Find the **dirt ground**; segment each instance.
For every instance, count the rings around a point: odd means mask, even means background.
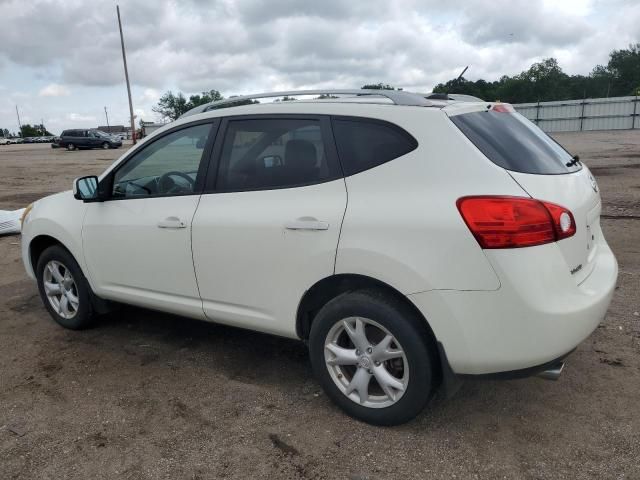
[[[510,381],[468,381],[450,401],[437,396],[427,410],[412,423],[392,428],[372,427],[346,417],[323,394],[313,378],[305,346],[297,342],[128,307],[89,332],[64,331],[49,318],[21,264],[19,237],[0,237],[0,479],[77,479],[334,478],[354,479],[499,478],[559,479],[563,478],[640,479],[640,179],[640,131],[559,134],[556,138],[591,167],[604,197],[603,228],[620,264],[619,284],[609,314],[595,333],[572,354],[558,383],[535,378]],[[48,194],[70,188],[73,177],[100,172],[123,150],[67,152],[41,145],[0,145],[0,209],[18,208]]]

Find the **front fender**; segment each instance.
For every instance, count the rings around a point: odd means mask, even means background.
[[[40,199],[34,203],[31,211],[27,216],[22,227],[22,258],[27,274],[35,280],[35,267],[31,261],[31,246],[34,239],[41,236],[51,237],[63,245],[75,258],[88,281],[93,284],[87,273],[82,244],[82,226],[87,207],[85,203],[74,198],[71,190]]]

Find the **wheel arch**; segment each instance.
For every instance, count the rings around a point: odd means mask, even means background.
[[[75,257],[68,247],[66,247],[62,241],[52,236],[44,234],[41,234],[34,237],[29,244],[29,258],[33,272],[35,273],[38,260],[42,253],[51,246],[57,245],[62,247]]]
[[[33,274],[37,275],[36,269],[39,258],[46,249],[52,246],[58,246],[65,250],[76,262],[87,283],[90,293],[90,301],[95,311],[100,314],[108,313],[115,309],[115,304],[101,298],[96,295],[89,279],[84,269],[82,264],[72,250],[65,245],[62,241],[50,235],[44,234],[36,235],[29,243],[28,252]]]
[[[375,278],[359,274],[335,274],[317,282],[305,292],[299,304],[296,319],[296,334],[303,340],[307,340],[315,314],[329,301],[341,294],[352,291],[370,289],[381,291],[393,297],[403,305],[411,310],[416,316],[422,320],[426,331],[435,342],[436,337],[428,321],[414,303],[397,289],[390,285]]]
[[[373,277],[357,274],[335,274],[317,282],[305,292],[299,304],[296,319],[296,335],[305,342],[308,340],[313,320],[318,311],[328,302],[339,295],[347,292],[359,290],[374,290],[382,292],[392,297],[415,315],[419,319],[427,342],[433,355],[434,367],[434,372],[440,377],[435,380],[439,383],[447,373],[446,368],[448,364],[446,357],[442,357],[442,348],[427,319],[414,303],[397,289],[390,285]]]

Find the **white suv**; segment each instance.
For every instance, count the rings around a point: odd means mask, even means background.
[[[265,95],[226,101],[201,107],[160,129],[123,155],[100,177],[84,177],[74,182],[74,192],[64,192],[33,203],[24,214],[22,247],[25,268],[37,282],[44,305],[59,324],[76,330],[87,326],[114,301],[308,341],[312,368],[329,397],[349,414],[370,423],[387,425],[405,422],[419,413],[440,384],[450,393],[461,378],[533,375],[558,376],[564,358],[597,327],[607,310],[616,283],[617,263],[600,229],[601,200],[595,180],[586,167],[506,103],[433,101],[409,92],[355,91],[322,92],[324,100],[248,104]]]

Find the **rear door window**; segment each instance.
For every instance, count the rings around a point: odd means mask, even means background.
[[[333,132],[339,156],[345,175],[352,175],[375,167],[409,153],[417,148],[418,142],[407,132],[396,125],[387,122],[370,119],[347,117],[349,118],[335,117],[332,121]]]
[[[293,187],[324,182],[337,178],[338,173],[326,151],[321,122],[317,119],[239,119],[229,121],[224,138],[216,186],[216,190],[231,191],[256,190]]]
[[[517,113],[498,112],[491,110],[460,114],[449,118],[482,153],[495,164],[508,170],[522,173],[537,174],[562,174],[574,172],[581,169],[581,165],[566,150],[529,120]]]

